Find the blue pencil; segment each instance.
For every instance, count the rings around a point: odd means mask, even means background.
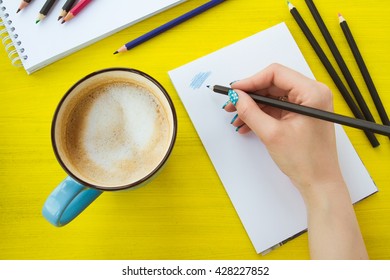
[[[165,31],[166,31],[187,20],[207,10],[225,1],[226,0],[212,0],[204,4],[169,22],[131,41],[127,43],[114,52],[114,54],[125,52],[152,38],[160,34]]]

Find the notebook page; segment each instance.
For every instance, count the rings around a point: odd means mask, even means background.
[[[61,24],[57,19],[62,9],[64,1],[56,1],[47,17],[37,24],[35,22],[42,7],[45,2],[39,1],[32,1],[27,8],[16,14],[20,1],[3,0],[3,6],[5,6],[15,28],[15,32],[21,42],[21,48],[25,49],[24,53],[19,55],[27,55],[28,59],[23,61],[23,64],[28,73],[35,71],[40,68],[59,59],[68,54],[99,40],[124,28],[184,1],[182,0],[118,0],[114,1],[102,0],[97,0],[93,1],[73,19],[67,23]],[[127,42],[118,42],[118,47],[122,44]]]
[[[217,84],[228,86],[230,82],[252,75],[270,64],[275,62],[285,65],[298,71],[309,77],[314,78],[312,73],[303,56],[285,24],[282,23],[171,71],[169,75],[224,186],[255,248],[258,254],[303,231],[307,228],[305,205],[299,193],[289,180],[278,168],[269,155],[264,146],[253,133],[246,135],[239,135],[231,125],[230,121],[235,113],[228,113],[221,109],[228,97],[211,92],[206,86]],[[343,174],[348,185],[353,203],[377,191],[377,190],[367,171],[359,158],[341,126],[336,125],[338,151]]]

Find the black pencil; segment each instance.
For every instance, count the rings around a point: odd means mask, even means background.
[[[45,18],[53,6],[56,1],[57,0],[47,0],[43,6],[42,7],[38,15],[38,17],[36,21],[36,23],[38,23]]]
[[[350,108],[355,117],[359,119],[365,119],[364,116],[358,107],[345,86],[319,44],[305,22],[299,13],[295,6],[288,2],[288,5],[290,12],[306,37],[319,58],[322,63],[330,75],[332,79]],[[369,131],[364,131],[368,139],[373,147],[376,147],[380,145],[379,142],[373,133]]]
[[[367,131],[371,131],[383,135],[390,136],[390,126],[382,125],[365,120],[352,118],[350,117],[334,113],[318,109],[281,100],[259,95],[248,93],[248,95],[258,103],[270,106],[299,114],[327,121],[344,125]],[[221,94],[228,95],[231,88],[226,87],[218,85],[212,86],[206,86],[215,92]]]
[[[305,0],[305,1],[317,24],[326,42],[334,57],[354,96],[356,101],[362,112],[366,120],[370,121],[375,122],[375,120],[368,107],[358,87],[341,54],[338,48],[320,14],[313,1],[314,0]]]
[[[76,1],[77,0],[67,0],[64,4],[62,8],[62,10],[58,18],[58,21],[64,17],[65,17],[67,13],[71,10],[73,6]]]
[[[373,100],[381,120],[384,125],[390,125],[390,121],[383,104],[379,96],[378,92],[376,88],[366,65],[351,31],[345,18],[340,14],[339,15],[340,25],[348,43],[353,54],[364,79],[371,96]]]

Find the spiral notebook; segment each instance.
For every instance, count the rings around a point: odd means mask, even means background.
[[[296,70],[309,77],[315,79],[303,56],[286,25],[282,23],[277,25],[189,63],[169,72],[170,77],[221,180],[257,252],[263,253],[274,247],[284,243],[305,230],[307,226],[305,205],[298,191],[272,160],[265,147],[253,133],[246,135],[239,135],[230,123],[235,113],[228,113],[221,109],[228,97],[211,92],[206,86],[218,84],[228,86],[230,82],[251,76],[272,63],[280,63]],[[354,203],[376,192],[377,188],[341,126],[336,125],[337,146],[340,164],[344,178],[348,186],[351,198]]]
[[[56,2],[45,19],[36,24],[36,19],[45,1],[33,1],[24,9],[18,13],[16,12],[22,0],[0,0],[0,36],[13,65],[24,67],[29,74],[80,49],[138,22],[186,0],[118,0],[114,1],[102,0],[93,1],[71,21],[63,24],[57,20],[65,0]]]

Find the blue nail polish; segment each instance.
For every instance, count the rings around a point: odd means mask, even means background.
[[[237,103],[239,98],[237,93],[233,90],[231,90],[233,89],[229,90],[228,95],[232,104],[233,104],[235,107]]]
[[[230,100],[228,100],[222,107],[223,110],[230,102]]]
[[[236,128],[236,132],[237,132],[241,129],[240,128],[244,126],[244,124],[241,125]]]
[[[231,121],[231,123],[232,125],[237,118],[238,116],[238,114],[236,114]]]

